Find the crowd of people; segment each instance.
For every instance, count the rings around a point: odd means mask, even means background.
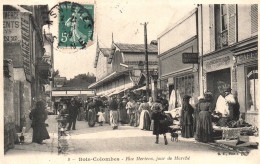
[[[152,97],[139,96],[132,94],[121,97],[118,95],[107,98],[105,97],[99,97],[89,98],[84,101],[80,98],[76,97],[71,99],[61,100],[59,109],[58,110],[59,113],[67,116],[68,123],[67,130],[76,130],[76,120],[83,120],[84,117],[89,126],[92,127],[97,123],[101,126],[105,123],[109,124],[113,130],[118,129],[119,125],[124,125],[126,124],[135,127],[137,127],[142,130],[153,131],[153,133],[156,137],[156,143],[158,143],[159,135],[163,133],[165,144],[168,144],[166,134],[169,130],[169,125],[171,125],[174,119],[178,119],[182,137],[189,138],[195,137],[196,140],[200,142],[212,142],[213,128],[212,122],[216,120],[220,126],[226,126],[230,120],[239,120],[239,108],[236,107],[237,101],[231,93],[231,88],[226,88],[223,94],[220,95],[216,103],[213,102],[213,96],[211,92],[206,92],[202,97],[198,97],[198,102],[194,107],[189,103],[191,96],[185,94],[182,98],[182,106],[181,113],[179,118],[173,118],[172,115],[167,112],[169,104],[165,95],[158,96],[155,102]]]
[[[113,130],[116,129],[121,125],[127,125],[137,127],[141,130],[152,131],[156,138],[155,143],[159,144],[159,135],[163,134],[165,146],[168,144],[166,136],[167,132],[172,131],[169,127],[175,120],[179,121],[179,129],[181,132],[181,136],[185,138],[194,138],[199,142],[213,142],[213,123],[218,126],[223,127],[238,126],[244,123],[242,116],[239,112],[239,105],[236,99],[231,92],[231,88],[225,88],[223,93],[221,93],[215,102],[211,92],[205,92],[203,96],[198,97],[198,103],[193,107],[190,103],[191,96],[185,94],[182,98],[182,105],[180,115],[173,115],[168,109],[169,104],[165,95],[158,96],[155,102],[152,97],[140,96],[134,94],[130,94],[122,97],[118,95],[107,98],[103,97],[96,97],[88,98],[84,101],[82,98],[76,97],[64,99],[61,99],[57,107],[57,111],[58,115],[67,120],[63,122],[63,126],[67,131],[71,130],[76,130],[76,121],[86,120],[91,128],[97,123],[101,126],[105,123],[109,124]],[[40,143],[44,140],[50,138],[46,129],[45,121],[47,118],[46,108],[43,101],[38,101],[30,114],[30,119],[32,120],[33,136],[33,142]]]

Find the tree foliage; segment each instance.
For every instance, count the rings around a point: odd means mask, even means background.
[[[73,78],[67,81],[67,82],[66,86],[69,87],[88,87],[88,86],[96,81],[96,79],[95,75],[91,73],[90,75],[89,71],[87,74],[81,74],[77,75]]]
[[[53,77],[60,77],[59,70],[54,70],[53,75]]]

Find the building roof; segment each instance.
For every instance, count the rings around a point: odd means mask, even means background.
[[[118,43],[114,43],[120,50],[122,52],[130,52],[143,53],[145,52],[145,48],[144,44],[130,44]],[[158,52],[157,45],[147,45],[148,52],[152,53],[156,53]]]
[[[107,57],[110,55],[111,51],[111,49],[109,48],[100,48],[100,50],[106,58]]]

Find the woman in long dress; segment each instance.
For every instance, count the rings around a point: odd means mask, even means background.
[[[139,129],[144,130],[150,130],[151,121],[149,112],[150,110],[149,104],[145,101],[147,101],[145,95],[143,98],[143,103],[140,104],[139,109],[138,109],[141,114],[140,115],[140,120]]]
[[[123,97],[122,103],[122,107],[121,114],[122,122],[123,124],[127,124],[129,122],[128,118],[127,111],[126,107],[127,101],[126,97]]]
[[[211,115],[212,109],[212,100],[213,98],[211,93],[210,92],[206,92],[204,95],[205,98],[199,102],[198,107],[200,110],[200,111],[197,124],[196,133],[196,140],[200,142],[205,142],[205,143],[213,141],[212,140],[212,134],[213,130],[212,123],[212,119]]]
[[[193,107],[189,104],[189,100],[191,97],[192,96],[185,95],[183,98],[182,108],[181,115],[181,121],[180,119],[181,123],[182,131],[181,130],[182,137],[186,138],[190,138],[193,137],[194,133],[193,132],[193,119],[192,115],[194,112],[194,111]]]
[[[30,119],[32,119],[33,137],[32,142],[37,142],[35,143],[41,144],[43,140],[48,139],[50,139],[50,137],[46,128],[45,120],[47,119],[47,113],[45,109],[45,105],[43,101],[38,101],[36,104],[36,105],[35,109],[32,110],[30,114]]]

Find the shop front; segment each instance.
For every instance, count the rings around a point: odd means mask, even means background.
[[[259,102],[257,101],[259,97],[258,96],[258,56],[257,37],[253,37],[255,38],[251,38],[244,42],[238,43],[233,50],[235,59],[236,59],[237,75],[237,84],[239,87],[237,88],[238,96],[238,100],[240,104],[240,112],[245,115],[245,120],[250,124],[256,126],[258,125],[258,116]]]
[[[236,87],[234,87],[235,81],[235,80],[232,76],[234,71],[233,66],[234,65],[233,56],[232,52],[229,50],[224,50],[224,51],[211,54],[208,55],[203,57],[203,85],[204,91],[208,91],[212,92],[214,100],[214,104],[216,104],[217,98],[218,100],[219,95],[224,94],[224,88],[230,87],[232,88],[232,92],[234,95],[236,91]]]
[[[195,105],[197,102],[197,97],[199,96],[198,71],[198,64],[184,64],[182,61],[182,53],[197,53],[197,38],[193,37],[188,40],[175,48],[170,50],[163,54],[159,56],[160,72],[160,89],[162,93],[168,96],[169,104],[169,110],[176,108],[182,107],[182,98],[184,95],[188,95],[192,97],[190,101],[191,105]]]

